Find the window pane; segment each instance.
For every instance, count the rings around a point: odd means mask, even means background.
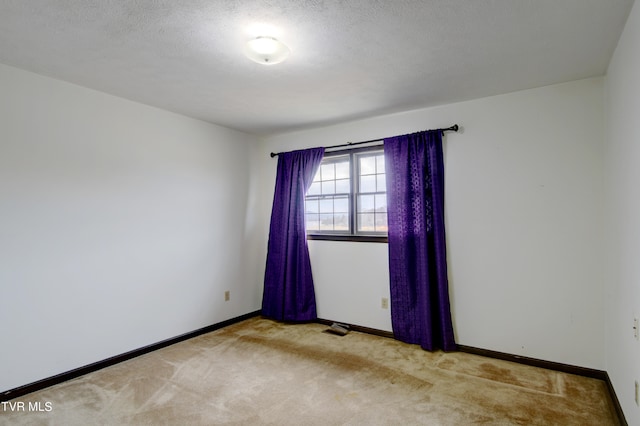
[[[335,181],[331,180],[329,181],[324,181],[320,184],[322,184],[322,194],[334,194],[335,192]]]
[[[384,174],[379,174],[376,176],[377,184],[377,191],[380,192],[386,192],[386,175]]]
[[[321,177],[322,181],[331,180],[335,179],[335,168],[334,163],[330,163],[328,164],[322,164],[321,167]]]
[[[308,213],[318,213],[319,211],[319,207],[318,200],[316,199],[307,199],[305,202],[305,211]]]
[[[334,202],[334,211],[337,213],[344,213],[348,215],[349,211],[349,201],[347,197],[342,197],[344,198],[336,198]]]
[[[386,212],[387,210],[387,205],[386,194],[376,194],[375,197],[375,210],[378,212]]]
[[[377,213],[375,216],[375,230],[378,232],[386,232],[387,230],[387,215],[384,213]]]
[[[320,212],[323,213],[330,213],[332,214],[334,210],[333,207],[333,200],[334,199],[330,198],[328,199],[324,199],[320,200]]]
[[[365,232],[370,232],[374,231],[374,213],[362,213],[358,215],[358,231]]]
[[[375,205],[374,200],[375,200],[374,195],[362,195],[358,197],[358,204],[357,208],[358,213],[371,212],[375,209]]]
[[[336,187],[336,193],[349,193],[350,191],[350,183],[349,179],[341,179],[335,181]]]
[[[335,228],[333,228],[337,231],[349,231],[349,218],[348,214],[339,214],[334,217],[335,224]]]
[[[359,166],[360,166],[359,170],[361,175],[372,174],[376,173],[375,172],[375,157],[371,156],[363,156],[359,157],[360,162]]]
[[[320,190],[320,184],[319,182],[315,182],[311,184],[310,188],[307,193],[307,195],[318,195],[321,193]]]
[[[333,222],[333,218],[334,218],[333,214],[320,214],[320,230],[330,230],[328,231],[334,230]]]
[[[385,173],[385,159],[384,154],[383,154],[376,156],[377,173]]]
[[[360,186],[359,191],[362,192],[376,192],[376,177],[375,175],[371,175],[369,176],[361,176],[360,179]]]
[[[347,161],[345,162],[340,162],[335,164],[335,178],[338,179],[349,179],[350,175],[349,166],[349,162]]]

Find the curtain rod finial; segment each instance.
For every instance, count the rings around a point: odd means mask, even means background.
[[[271,159],[272,158],[278,155],[278,154],[271,152],[270,155]]]

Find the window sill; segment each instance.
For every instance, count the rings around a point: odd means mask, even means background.
[[[375,243],[388,243],[388,236],[377,236],[355,235],[345,235],[323,234],[307,234],[307,240],[332,241],[364,242]]]

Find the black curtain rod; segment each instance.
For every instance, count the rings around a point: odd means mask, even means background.
[[[331,149],[336,148],[347,147],[364,144],[380,141],[385,138],[379,138],[365,141],[353,142],[349,142],[342,144],[325,147],[325,149]],[[443,132],[447,131],[451,131],[456,132],[459,130],[459,125],[455,124],[447,128],[435,129],[433,130],[438,130]],[[272,158],[279,155],[284,152],[274,153],[273,152],[269,154]]]

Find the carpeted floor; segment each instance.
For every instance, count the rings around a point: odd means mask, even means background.
[[[342,337],[322,332],[328,327],[319,324],[287,325],[258,317],[236,324],[11,401],[39,407],[44,411],[13,411],[0,408],[0,425],[351,425],[613,425],[617,423],[604,383],[596,380],[463,353],[429,353],[414,345],[407,345],[391,339],[354,332]]]

